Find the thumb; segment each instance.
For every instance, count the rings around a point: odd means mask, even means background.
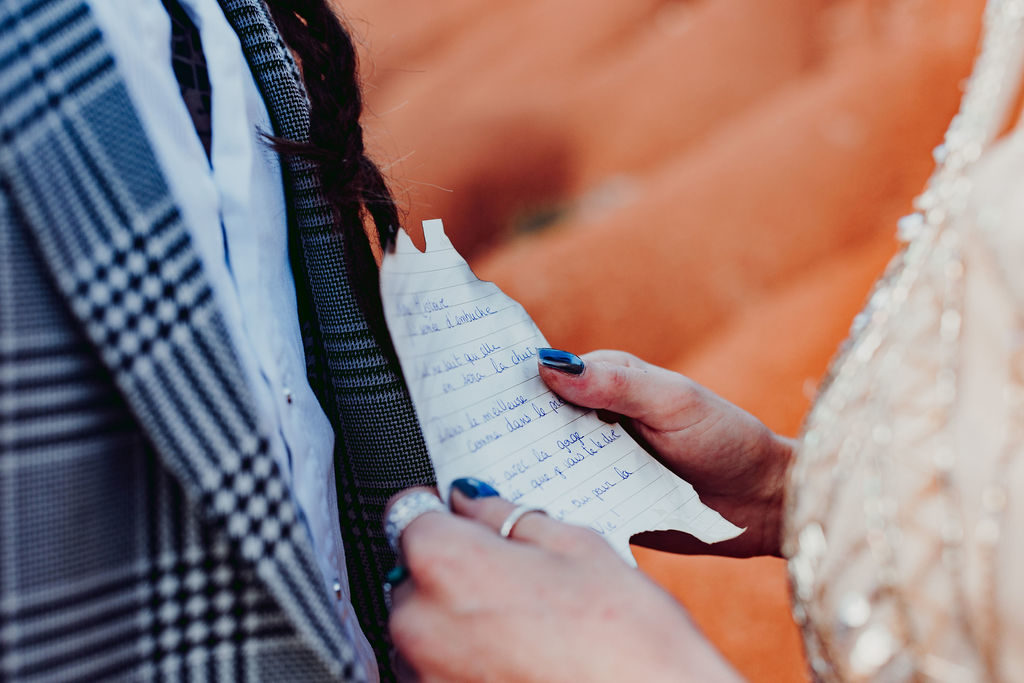
[[[538,349],[540,376],[550,389],[569,402],[587,408],[611,411],[637,420],[655,429],[672,429],[680,427],[676,422],[688,407],[696,407],[702,404],[700,387],[682,375],[647,363],[632,355],[621,351],[597,351],[586,354],[581,358],[566,352],[553,349]]]

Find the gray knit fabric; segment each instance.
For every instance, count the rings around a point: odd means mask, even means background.
[[[293,208],[294,264],[304,306],[304,329],[311,331],[310,380],[337,432],[336,464],[339,508],[353,603],[363,629],[377,653],[383,679],[389,678],[387,615],[382,588],[384,576],[394,565],[396,559],[383,533],[383,508],[392,494],[411,485],[434,484],[435,477],[414,409],[396,359],[386,357],[371,333],[351,289],[345,267],[346,249],[335,227],[333,213],[322,194],[319,175],[311,165],[295,158],[284,162],[289,203]],[[239,36],[258,85],[264,93],[277,135],[296,141],[308,141],[309,109],[299,72],[261,0],[219,0]]]

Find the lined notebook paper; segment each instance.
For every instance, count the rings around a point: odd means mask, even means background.
[[[538,374],[537,349],[549,345],[524,308],[492,283],[480,281],[448,239],[439,220],[423,222],[427,250],[421,253],[402,230],[393,249],[384,256],[381,271],[381,289],[385,316],[436,472],[440,491],[445,496],[455,478],[470,476],[489,482],[508,500],[545,509],[555,519],[591,527],[605,538],[631,564],[635,564],[628,545],[631,535],[648,530],[677,529],[710,543],[733,538],[743,532],[700,501],[693,488],[654,459],[618,425],[601,421],[594,412],[568,404],[548,389]]]

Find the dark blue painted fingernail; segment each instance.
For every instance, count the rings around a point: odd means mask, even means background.
[[[396,587],[409,578],[410,574],[407,568],[402,565],[397,565],[388,572],[385,579],[385,582],[392,587]]]
[[[571,353],[557,349],[547,348],[537,348],[540,363],[546,367],[570,374],[575,375],[581,374],[585,370],[584,362],[577,356]]]
[[[475,478],[460,478],[452,481],[452,488],[457,490],[470,499],[500,496],[499,492],[485,482]]]

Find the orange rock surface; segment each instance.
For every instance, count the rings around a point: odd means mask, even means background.
[[[386,167],[415,238],[421,219],[438,217],[481,277],[493,280],[527,307],[553,344],[578,352],[604,347],[621,348],[690,375],[789,435],[796,433],[820,377],[872,282],[896,248],[893,229],[932,169],[930,154],[953,114],[974,53],[983,1],[975,0],[522,0],[502,4],[483,0],[345,0],[339,7],[360,42],[369,109],[365,121],[375,155]],[[756,682],[807,679],[798,634],[791,620],[783,561],[678,557],[637,549],[640,566],[676,596],[741,672]]]

